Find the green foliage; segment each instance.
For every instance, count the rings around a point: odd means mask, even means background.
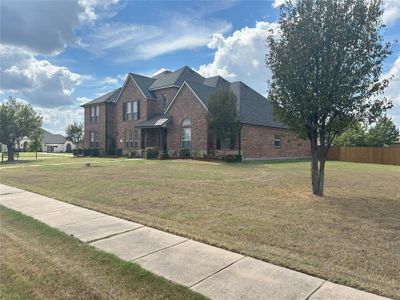
[[[153,147],[149,147],[144,150],[144,158],[149,159],[154,159],[158,158],[159,152],[157,148]]]
[[[340,136],[336,137],[333,143],[334,145],[352,147],[358,146],[359,147],[366,146],[366,135],[367,131],[365,126],[361,123],[356,123],[343,132]]]
[[[242,156],[238,154],[229,154],[224,156],[224,161],[230,163],[241,162],[242,160]]]
[[[188,149],[181,149],[179,153],[179,158],[183,159],[187,159],[191,157],[191,151]]]
[[[83,125],[82,123],[78,123],[74,121],[67,126],[65,130],[66,134],[66,139],[73,142],[78,148],[81,143],[82,143],[83,139]]]
[[[378,119],[375,125],[368,129],[360,123],[355,124],[346,130],[345,132],[335,139],[334,144],[339,146],[378,147],[391,144],[397,139],[399,135],[399,131],[391,118],[384,115]]]
[[[208,102],[208,112],[207,119],[209,128],[211,133],[221,141],[225,141],[226,139],[230,139],[233,144],[238,132],[240,125],[237,112],[237,98],[235,94],[231,91],[227,90],[222,90],[210,95]]]
[[[359,122],[367,124],[374,122],[383,111],[392,107],[392,103],[385,98],[380,97],[390,80],[381,78],[383,63],[392,52],[392,43],[384,41],[382,30],[384,26],[382,22],[382,0],[304,0],[292,1],[288,0],[280,9],[279,32],[271,32],[267,39],[270,50],[267,56],[267,64],[272,72],[268,96],[279,119],[299,135],[311,141],[313,193],[323,195],[324,169],[327,152],[334,138],[342,133],[352,124]],[[320,142],[321,155],[318,162],[317,155],[317,141]]]
[[[30,137],[41,128],[42,122],[42,117],[37,114],[30,105],[16,100],[11,97],[8,100],[0,105],[0,142],[8,146],[9,160],[13,160],[15,148],[15,143],[17,140],[26,136]]]
[[[382,147],[380,146],[392,144],[395,140],[396,141],[399,135],[399,130],[394,123],[392,119],[384,115],[383,117],[379,118],[375,126],[371,127],[366,136],[366,144],[369,146]]]
[[[100,154],[100,150],[97,148],[90,148],[89,151],[89,155],[94,157],[98,157]]]
[[[43,130],[40,128],[39,128],[30,136],[29,151],[33,152],[37,152],[42,150],[42,142]]]

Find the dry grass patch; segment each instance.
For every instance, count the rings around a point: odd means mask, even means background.
[[[43,224],[21,214],[0,206],[0,217],[2,221],[0,229],[0,247],[1,259],[0,266],[0,298],[9,299],[203,299],[205,298],[181,286],[177,285],[143,270],[136,264],[125,262],[109,254],[96,250],[92,247],[83,243]]]
[[[0,173],[0,181],[62,200],[94,209],[203,241],[336,282],[384,295],[400,299],[400,233],[400,168],[395,166],[333,162],[328,162],[326,178],[326,195],[323,199],[310,195],[309,162],[282,162],[229,164],[186,161],[164,161],[128,160],[121,163],[95,163],[89,169],[80,164],[34,168],[7,169]]]

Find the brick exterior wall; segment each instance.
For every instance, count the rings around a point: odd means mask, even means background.
[[[154,94],[156,99],[157,99],[154,103],[154,114],[152,115],[164,113],[163,112],[162,105],[163,94],[167,95],[166,96],[167,102],[166,107],[168,107],[168,106],[174,97],[176,93],[178,90],[178,88],[172,87],[168,88],[165,88],[156,90],[152,93]]]
[[[97,132],[99,136],[99,148],[105,149],[105,125],[106,105],[103,103],[98,103],[100,104],[95,104],[84,108],[84,148],[90,148],[90,132]],[[94,107],[92,106],[99,106],[99,118],[98,122],[92,122],[94,123],[89,122],[90,118],[90,107]]]
[[[192,130],[191,135],[191,151],[194,156],[202,157],[201,156],[207,153],[207,143],[208,127],[206,117],[207,111],[189,88],[185,85],[181,90],[167,113],[167,115],[171,117],[171,121],[168,125],[168,135],[167,142],[169,151],[181,151],[181,133],[182,129],[181,125],[184,118],[191,118],[191,126]]]
[[[123,149],[127,150],[125,147],[125,133],[131,129],[132,131],[136,125],[141,122],[147,120],[148,108],[148,102],[153,100],[147,100],[139,89],[134,81],[130,78],[129,78],[123,90],[117,103],[116,102],[115,112],[114,116],[116,125],[116,137],[115,135],[116,147],[118,149]],[[137,120],[123,121],[123,107],[125,103],[132,101],[140,101],[140,118]],[[138,129],[138,145],[141,146],[141,133]]]
[[[287,157],[307,157],[311,155],[310,150],[310,145],[308,140],[303,140],[296,137],[295,134],[286,129],[257,126],[244,124],[241,131],[241,141],[243,158],[248,159],[274,158]],[[281,139],[281,147],[274,147],[274,141],[275,135],[279,135]]]

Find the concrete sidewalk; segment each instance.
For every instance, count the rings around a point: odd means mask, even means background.
[[[201,243],[182,237],[151,228],[143,225],[107,215],[23,190],[0,184],[0,204],[14,210],[18,211],[77,238],[82,241],[102,250],[116,255],[122,259],[137,263],[146,269],[170,280],[188,287],[213,299],[320,299],[377,300],[386,298],[333,283],[245,256]]]

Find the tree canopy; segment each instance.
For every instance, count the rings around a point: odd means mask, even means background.
[[[382,96],[383,90],[387,87],[389,79],[381,79],[383,62],[392,52],[392,43],[384,41],[382,33],[384,26],[382,22],[382,0],[299,0],[295,2],[288,0],[280,9],[279,31],[270,33],[267,39],[270,50],[267,56],[267,64],[272,72],[268,97],[273,104],[275,112],[279,119],[300,136],[310,140],[312,160],[312,185],[314,194],[323,196],[325,162],[328,150],[333,140],[351,125],[361,122],[368,124],[376,120],[382,112],[392,106],[391,102]],[[317,145],[318,141],[320,145],[319,157],[317,153]]]
[[[210,95],[208,102],[208,116],[207,114],[208,125],[211,132],[216,137],[223,143],[229,138],[231,145],[235,143],[235,139],[237,135],[239,128],[240,124],[238,119],[237,106],[237,98],[235,94],[231,91],[227,90],[222,90]]]
[[[65,130],[66,134],[66,139],[73,142],[78,148],[81,143],[82,143],[83,139],[83,125],[82,123],[78,123],[74,121],[68,125],[67,126]]]
[[[354,146],[363,147],[381,147],[385,145],[389,145],[396,141],[399,135],[399,131],[392,119],[384,115],[379,118],[375,125],[369,128],[361,123],[357,123],[353,125],[346,130],[339,136],[334,140],[334,145],[341,146],[356,147]]]
[[[37,114],[30,105],[16,100],[11,97],[8,100],[0,105],[0,142],[8,146],[8,160],[10,161],[14,160],[15,144],[18,140],[26,136],[30,137],[42,126],[42,117]]]

